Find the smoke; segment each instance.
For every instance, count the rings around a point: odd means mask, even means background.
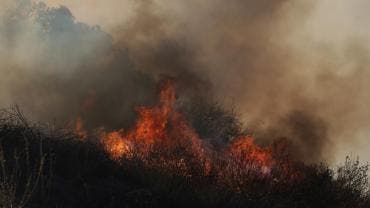
[[[103,31],[97,26],[90,26],[76,21],[68,8],[64,7],[49,8],[43,3],[34,4],[29,1],[23,0],[16,3],[13,9],[6,11],[1,25],[2,53],[1,68],[2,72],[0,94],[2,98],[1,106],[7,106],[17,103],[33,120],[45,121],[68,122],[78,117],[83,117],[89,128],[95,128],[106,124],[111,128],[117,128],[132,120],[135,115],[132,109],[138,104],[147,104],[155,94],[155,85],[153,79],[134,69],[125,49],[114,46],[111,36]]]
[[[6,9],[1,10],[0,39],[1,68],[0,89],[1,107],[16,103],[35,120],[67,122],[81,116],[89,128],[103,127],[110,128],[128,127],[135,117],[134,106],[150,104],[155,101],[156,84],[163,76],[176,79],[181,99],[187,102],[194,96],[214,99],[228,107],[235,107],[259,143],[267,143],[276,138],[285,137],[292,141],[296,156],[310,162],[333,159],[333,155],[343,144],[354,143],[351,139],[359,132],[367,128],[370,117],[367,108],[370,101],[367,91],[370,78],[367,68],[370,59],[369,52],[361,38],[342,39],[340,45],[327,41],[319,41],[310,31],[319,3],[315,1],[269,0],[254,1],[244,0],[212,0],[201,1],[145,0],[127,3],[131,14],[121,19],[112,14],[103,20],[109,23],[109,33],[98,26],[91,26],[77,21],[68,7],[50,7],[42,3],[33,3],[27,0],[18,0]],[[118,2],[106,2],[110,9]]]
[[[137,20],[141,23],[133,22],[134,30],[130,27],[122,29],[120,34],[135,31],[133,37],[140,37],[140,41],[132,41],[130,47],[138,63],[148,63],[147,60],[159,60],[149,56],[162,57],[163,51],[157,51],[164,39],[175,44],[171,46],[180,46],[190,51],[191,57],[187,56],[186,62],[170,69],[172,73],[179,72],[182,67],[191,66],[185,69],[205,79],[210,83],[213,95],[227,106],[234,105],[242,115],[247,125],[261,143],[270,142],[272,138],[286,137],[293,141],[293,145],[298,157],[310,162],[321,160],[331,160],[336,150],[346,143],[356,143],[355,136],[358,131],[368,128],[369,114],[366,108],[370,100],[367,94],[369,75],[367,68],[369,61],[369,53],[362,39],[355,36],[341,40],[339,44],[318,39],[310,32],[315,14],[320,4],[314,1],[242,1],[235,0],[227,2],[219,1],[186,2],[174,1],[160,1],[157,8],[144,11],[140,8]],[[157,22],[153,23],[152,14],[157,12]],[[127,38],[123,34],[123,39],[134,40],[131,37]]]
[[[303,91],[310,80],[300,77],[294,68],[298,64],[293,50],[288,44],[287,35],[293,32],[297,23],[293,21],[286,25],[288,18],[285,14],[295,15],[300,19],[304,18],[310,12],[290,14],[290,9],[300,7],[309,10],[313,5],[307,3],[295,5],[288,1],[235,1],[217,1],[198,3],[194,2],[188,3],[175,2],[173,6],[167,1],[160,3],[162,10],[153,8],[153,3],[144,2],[138,9],[137,16],[133,18],[132,23],[115,33],[122,34],[123,45],[128,45],[134,61],[139,68],[144,70],[148,69],[175,76],[188,86],[195,86],[187,80],[207,80],[212,89],[211,94],[208,89],[201,95],[219,98],[219,102],[227,102],[226,96],[233,99],[238,111],[248,118],[247,123],[260,142],[271,142],[272,138],[286,137],[294,141],[296,156],[309,161],[316,161],[330,155],[326,146],[329,142],[326,120],[320,118],[320,113]],[[262,121],[267,123],[262,127],[257,124]],[[175,4],[181,11],[173,10]],[[268,131],[276,133],[267,135]]]

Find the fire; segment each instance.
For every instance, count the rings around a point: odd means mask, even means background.
[[[259,165],[262,167],[268,167],[272,165],[273,161],[271,149],[270,147],[264,148],[257,146],[254,142],[253,138],[249,136],[245,136],[247,137],[243,137],[236,139],[236,141],[229,148],[227,152],[227,154],[231,156],[232,157],[240,158],[246,160],[248,160],[250,163]]]
[[[130,132],[126,137],[130,140],[138,140],[143,142],[147,144],[153,144],[157,140],[164,140],[166,137],[166,129],[171,115],[170,115],[173,111],[173,107],[175,100],[175,91],[173,86],[167,83],[162,87],[160,94],[160,101],[159,105],[152,108],[146,107],[142,107],[138,108],[139,118],[137,122],[134,130]]]
[[[191,126],[182,114],[176,108],[175,104],[176,98],[175,88],[171,80],[163,83],[160,89],[159,101],[157,105],[148,107],[137,107],[138,118],[133,128],[126,130],[121,129],[114,131],[108,132],[101,130],[98,136],[102,145],[111,158],[118,161],[122,159],[130,159],[135,158],[140,160],[149,167],[164,170],[175,171],[186,176],[191,176],[195,174],[210,175],[216,176],[221,183],[229,184],[234,187],[241,187],[244,183],[245,174],[249,174],[254,171],[257,175],[269,175],[273,167],[277,163],[273,157],[272,147],[262,148],[255,144],[253,138],[249,136],[242,136],[235,138],[231,144],[223,151],[216,152],[210,148],[207,148],[203,140]],[[77,132],[83,132],[82,120],[78,120],[76,127]]]
[[[104,133],[104,132],[101,133],[101,137],[104,138],[103,143],[105,146],[106,151],[110,154],[113,159],[118,159],[124,155],[128,157],[130,156],[131,149],[130,144],[128,140],[123,139],[124,137],[123,131],[122,130],[120,131],[116,131],[108,133]]]
[[[143,160],[149,160],[149,154],[154,151],[157,151],[159,148],[169,152],[175,152],[178,147],[187,152],[203,164],[204,168],[204,172],[209,172],[210,163],[203,146],[202,141],[198,135],[181,114],[174,109],[176,97],[175,94],[175,89],[172,83],[169,81],[162,84],[158,105],[151,107],[141,107],[137,108],[138,114],[138,119],[133,129],[126,132],[121,129],[117,131],[109,132],[103,132],[99,135],[106,151],[110,154],[113,159],[129,158],[134,155],[138,156]],[[161,158],[156,162],[161,161],[162,165],[171,166],[175,168],[182,165],[183,169],[188,169],[186,163],[186,158],[166,156]],[[150,160],[155,160],[151,158]]]
[[[168,85],[161,90],[160,102],[158,106],[151,107],[141,107],[137,108],[138,114],[138,119],[134,128],[126,133],[121,129],[117,131],[109,132],[102,132],[100,136],[105,148],[115,159],[123,157],[131,151],[134,151],[127,144],[131,142],[137,143],[144,148],[148,148],[156,142],[163,141],[167,138],[167,126],[172,109],[175,98],[175,93],[174,88]],[[126,146],[124,151],[120,148],[115,146]],[[124,143],[127,145],[122,145]]]
[[[155,145],[159,145],[168,150],[178,145],[186,147],[193,154],[204,162],[207,170],[204,172],[208,172],[212,163],[207,155],[201,139],[194,129],[190,126],[181,113],[177,112],[174,108],[176,98],[175,93],[175,89],[172,82],[168,81],[163,84],[160,93],[159,105],[152,107],[141,107],[137,108],[139,116],[134,128],[126,133],[122,129],[120,130],[101,134],[101,138],[106,150],[111,154],[112,158],[117,159],[123,157],[128,157],[134,153],[132,151],[136,151],[135,153],[144,154],[150,150]],[[259,147],[255,145],[251,137],[244,137],[236,140],[229,148],[226,154],[229,156],[248,159],[261,166],[269,166],[272,160],[270,151]],[[133,143],[139,144],[140,149],[134,149]]]
[[[173,174],[178,174],[185,177],[206,176],[214,179],[217,183],[229,188],[237,192],[241,191],[255,180],[267,178],[276,182],[284,182],[299,179],[299,174],[289,162],[278,159],[274,156],[277,150],[275,146],[261,147],[254,143],[254,139],[250,136],[240,136],[234,139],[232,143],[222,151],[216,151],[208,148],[204,141],[181,113],[177,110],[175,105],[176,99],[175,87],[171,81],[167,81],[161,85],[158,104],[153,106],[136,108],[138,114],[138,118],[134,126],[130,129],[126,130],[120,129],[108,132],[103,130],[98,131],[98,138],[103,147],[112,159],[120,162],[129,161],[140,161],[145,167]],[[82,119],[78,118],[76,122],[75,132],[85,138],[87,134],[83,127]]]

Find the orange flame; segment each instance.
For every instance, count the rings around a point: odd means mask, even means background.
[[[138,118],[133,128],[126,131],[122,129],[110,132],[101,131],[99,137],[104,148],[114,160],[127,159],[137,157],[150,167],[154,167],[162,169],[175,170],[187,176],[191,176],[193,166],[201,167],[202,174],[206,175],[213,174],[223,177],[229,176],[239,178],[242,171],[255,170],[267,176],[275,163],[271,147],[262,148],[255,144],[252,137],[248,136],[244,136],[234,139],[234,141],[223,153],[216,153],[216,157],[221,156],[221,161],[215,158],[215,154],[209,149],[205,148],[203,141],[180,112],[176,111],[175,106],[176,97],[173,83],[169,81],[163,83],[160,91],[159,102],[157,105],[150,107],[137,107]],[[177,154],[179,149],[186,152],[186,156]],[[155,158],[151,153],[156,152],[161,154],[155,154]]]
[[[110,154],[113,159],[118,159],[124,155],[128,157],[130,156],[131,149],[129,141],[124,139],[124,135],[122,130],[118,131],[116,131],[108,133],[102,132],[100,137],[104,138],[103,142],[105,146],[106,151]]]
[[[243,137],[236,139],[236,141],[229,148],[227,153],[233,157],[235,157],[243,159],[248,160],[248,162],[259,165],[263,167],[268,167],[272,165],[273,161],[273,160],[270,147],[266,148],[262,148],[256,145],[254,142],[253,138],[249,136],[245,136],[247,137]]]
[[[105,146],[106,150],[117,158],[124,156],[129,151],[120,151],[120,148],[111,147],[114,145],[119,145],[119,142],[111,142],[120,140],[127,143],[131,142],[135,142],[149,146],[158,141],[164,140],[166,137],[166,129],[169,118],[169,115],[172,110],[173,103],[175,99],[175,95],[173,87],[165,87],[161,92],[160,101],[159,105],[151,108],[147,107],[141,107],[137,108],[139,115],[135,126],[136,127],[124,134],[122,129],[117,131],[109,132],[110,133],[103,132],[101,135],[102,142]]]
[[[125,133],[122,129],[117,131],[109,132],[102,132],[100,137],[106,151],[110,154],[113,159],[118,159],[123,157],[128,158],[135,154],[145,158],[154,147],[160,147],[165,150],[170,151],[180,146],[184,147],[189,152],[200,161],[204,162],[205,172],[209,171],[210,164],[203,148],[201,140],[194,130],[186,121],[181,114],[174,109],[175,99],[175,89],[172,83],[168,81],[161,86],[159,105],[152,107],[141,107],[137,108],[138,112],[138,119],[134,128]],[[166,164],[173,164],[177,166],[184,163],[184,158],[162,158]]]
[[[170,115],[173,111],[173,107],[175,100],[175,90],[173,86],[168,83],[161,89],[160,95],[160,101],[159,105],[152,108],[142,107],[138,108],[139,116],[135,129],[128,134],[127,137],[129,139],[138,140],[143,142],[147,144],[151,144],[158,140],[164,140],[166,136],[166,130],[169,119],[171,115]]]

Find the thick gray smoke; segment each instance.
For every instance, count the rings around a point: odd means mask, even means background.
[[[18,1],[14,8],[7,11],[2,19],[0,30],[2,59],[1,95],[2,106],[18,104],[32,119],[51,122],[55,119],[59,122],[67,122],[78,117],[83,117],[91,128],[106,125],[112,128],[117,128],[134,118],[134,106],[147,103],[154,96],[155,86],[151,78],[134,69],[125,49],[114,47],[111,36],[104,32],[97,26],[90,26],[76,21],[67,7],[49,8],[44,4],[32,4],[28,1]]]
[[[33,120],[67,122],[82,116],[89,128],[101,127],[112,128],[128,127],[135,116],[134,106],[151,104],[155,100],[156,84],[162,77],[171,77],[176,79],[180,93],[185,100],[194,95],[216,100],[227,106],[232,105],[240,114],[250,130],[261,144],[276,138],[287,137],[293,142],[295,155],[308,161],[330,160],[336,144],[344,141],[360,129],[367,128],[370,114],[366,107],[370,103],[370,99],[366,92],[370,78],[367,68],[370,61],[367,49],[361,46],[361,40],[347,41],[341,51],[329,44],[316,42],[305,35],[302,29],[315,7],[315,1],[269,0],[234,0],[176,1],[170,0],[154,1],[144,0],[135,2],[135,14],[107,33],[98,26],[91,26],[77,21],[67,7],[50,8],[42,3],[33,3],[28,0],[17,0],[1,12],[0,35],[0,71],[0,105],[5,107],[17,103]]]

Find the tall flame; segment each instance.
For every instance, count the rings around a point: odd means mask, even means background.
[[[196,157],[203,161],[207,161],[201,140],[194,130],[186,121],[181,114],[174,109],[175,99],[175,89],[172,82],[168,81],[162,84],[159,101],[158,105],[151,107],[141,107],[137,108],[138,114],[138,119],[133,129],[132,129],[125,133],[122,129],[111,132],[102,132],[100,136],[102,142],[107,152],[109,152],[113,159],[118,159],[124,157],[128,158],[134,154],[144,156],[153,150],[154,146],[169,150],[178,146],[184,147]]]
[[[135,157],[140,159],[148,165],[158,167],[162,169],[179,170],[186,175],[192,175],[192,169],[194,165],[202,169],[202,174],[211,174],[222,175],[229,174],[235,170],[243,169],[247,170],[251,168],[258,171],[263,174],[268,174],[271,168],[274,164],[271,147],[262,148],[255,144],[252,137],[248,136],[242,136],[239,138],[235,138],[233,143],[221,153],[216,153],[221,157],[223,162],[214,158],[212,150],[206,148],[203,141],[187,121],[183,115],[175,109],[175,105],[176,97],[174,85],[171,81],[163,82],[160,92],[159,101],[157,105],[150,107],[139,107],[136,109],[138,113],[138,118],[133,128],[126,131],[122,129],[110,132],[101,131],[99,136],[102,144],[113,160],[128,159]],[[161,156],[157,158],[150,154],[154,152],[159,152]],[[178,155],[178,149],[187,153]]]

